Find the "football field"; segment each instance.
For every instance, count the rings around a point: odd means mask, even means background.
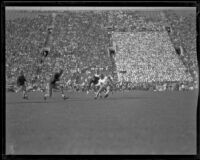
[[[58,92],[54,93],[53,98],[46,101],[43,100],[42,93],[38,92],[33,92],[29,94],[29,100],[25,100],[21,98],[21,93],[6,93],[6,153],[9,154],[96,154],[196,154],[196,115],[198,91],[168,91],[164,92],[142,91],[132,91],[130,92],[116,92],[112,94],[106,99],[102,99],[94,100],[92,94],[72,92],[68,92],[69,99],[63,101]]]

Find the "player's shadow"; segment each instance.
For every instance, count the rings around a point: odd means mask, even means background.
[[[94,99],[93,97],[89,98],[71,98],[64,100],[49,100],[43,101],[45,100],[41,101],[43,100],[39,101],[28,101],[12,102],[8,102],[5,104],[45,104],[52,103],[67,102],[65,103],[75,101],[79,102],[77,101],[83,101],[81,102],[86,101],[84,102],[93,101],[114,101],[129,100],[145,99],[148,99],[152,97],[141,97],[143,96],[139,97],[130,96],[128,97],[109,97],[105,98],[101,97],[103,98]]]
[[[143,96],[139,97],[130,96],[128,97],[109,97],[105,99],[106,98],[101,98],[104,100],[117,100],[115,101],[120,100],[130,100],[143,99],[147,99],[151,97],[141,97]]]
[[[5,104],[32,104],[36,103],[41,104],[49,103],[49,101],[23,101],[19,102],[8,102]],[[51,101],[51,103],[52,103],[52,102]]]
[[[151,97],[138,97],[130,96],[128,97],[110,97],[104,98],[104,97],[96,99],[92,98],[94,97],[88,98],[70,98],[67,100],[65,101],[94,101],[92,100],[97,101],[102,101],[100,100],[105,101],[110,101],[108,100],[113,101],[126,100],[130,100],[143,99],[147,99]]]

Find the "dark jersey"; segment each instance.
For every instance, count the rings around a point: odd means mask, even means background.
[[[22,75],[18,77],[17,82],[18,87],[19,86],[24,85],[26,80],[24,76],[25,75]]]
[[[94,84],[97,84],[100,78],[99,76],[94,76],[93,79]]]
[[[91,80],[89,85],[93,84],[92,83],[96,85],[98,82],[100,78],[100,77],[95,75]]]
[[[53,84],[55,84],[58,80],[59,82],[60,78],[61,74],[59,73],[55,73],[50,83]]]

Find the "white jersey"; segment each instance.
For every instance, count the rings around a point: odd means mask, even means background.
[[[99,86],[106,85],[108,82],[108,77],[106,75],[103,79],[99,79],[98,84],[95,86]]]
[[[96,77],[100,77],[101,76],[97,74],[93,75]]]

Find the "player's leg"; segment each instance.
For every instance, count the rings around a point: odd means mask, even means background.
[[[45,91],[46,89],[45,93],[44,98],[46,100],[47,97],[51,97],[52,95],[52,85],[49,83],[46,84],[46,88]]]
[[[21,91],[22,90],[22,86],[20,85],[18,85],[16,90],[14,91],[17,93]]]
[[[94,81],[92,80],[90,80],[89,85],[87,87],[87,94],[89,94],[89,91],[93,89],[94,87]]]
[[[114,86],[112,85],[110,85],[110,91],[113,95],[114,90]]]
[[[91,87],[91,83],[92,85],[91,81],[90,81],[87,87],[86,92],[88,95],[89,93],[89,91]]]
[[[61,95],[63,99],[67,99],[69,97],[65,96],[64,91],[64,86],[61,84],[56,84],[56,88],[59,88],[61,92]]]
[[[56,85],[54,84],[49,83],[49,96],[51,99],[53,92],[53,88],[56,88]]]
[[[102,84],[96,94],[95,99],[97,99],[102,91],[104,90],[104,86]]]
[[[106,88],[106,92],[104,98],[106,98],[110,95],[109,94],[111,87],[108,85]]]
[[[22,85],[21,89],[22,87],[22,91],[23,97],[25,99],[28,99],[27,90],[26,89],[26,85]]]

